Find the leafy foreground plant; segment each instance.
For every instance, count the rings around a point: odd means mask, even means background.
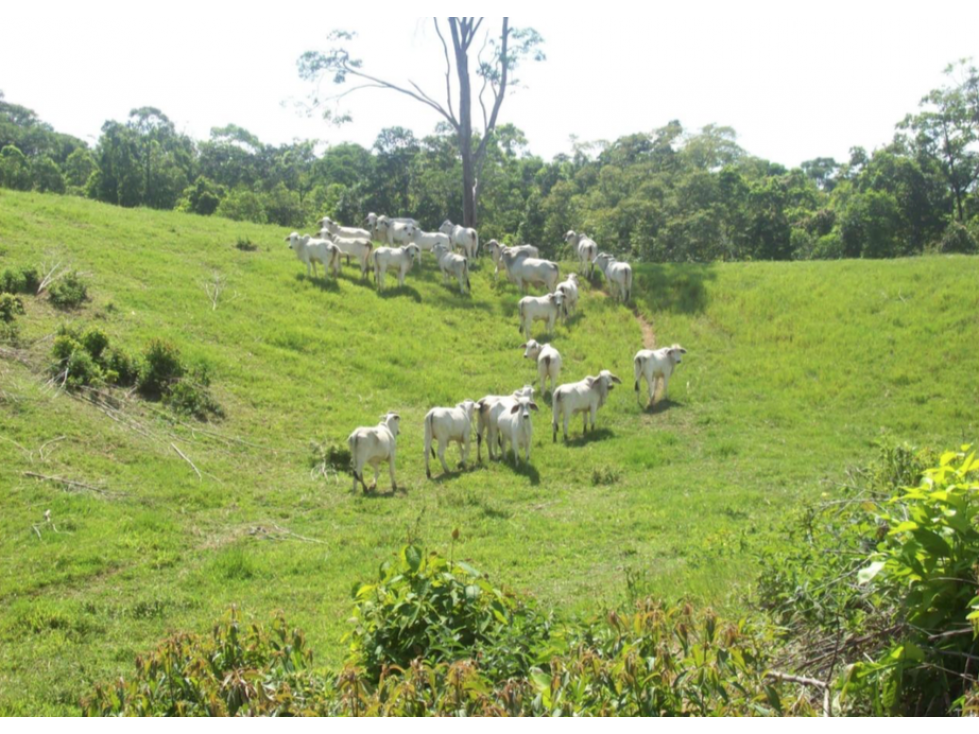
[[[833,685],[839,706],[849,713],[932,715],[979,712],[979,689],[977,685],[979,598],[979,462],[966,446],[961,451],[944,453],[937,466],[927,467],[932,456],[903,449],[887,451],[862,488],[854,488],[846,498],[808,514],[805,541],[788,553],[768,558],[760,589],[777,621],[786,628],[787,651],[783,663]],[[880,493],[879,479],[890,479],[892,484],[884,494]]]
[[[727,624],[709,612],[698,613],[689,607],[669,608],[647,600],[626,616],[613,612],[598,621],[557,624],[531,601],[496,588],[474,568],[413,546],[404,547],[396,560],[382,566],[377,583],[357,585],[350,658],[339,674],[315,670],[301,632],[290,632],[281,616],[276,617],[268,634],[258,624],[245,628],[234,610],[205,639],[184,634],[170,639],[148,658],[137,660],[135,677],[99,687],[82,705],[88,715],[586,715],[760,715],[813,712],[804,697],[784,705],[780,684],[765,679],[769,642],[746,624]]]

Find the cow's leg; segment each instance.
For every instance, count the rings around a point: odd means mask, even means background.
[[[397,491],[397,486],[395,476],[395,454],[396,453],[392,452],[389,457],[389,470],[392,488],[392,492]]]
[[[664,375],[662,379],[663,381],[663,385],[662,398],[665,400],[667,396],[669,377],[668,375]]]
[[[445,441],[439,440],[438,456],[443,468],[444,473],[449,473],[450,470],[445,460],[445,455],[449,442]]]
[[[471,447],[471,436],[469,430],[465,434],[464,439],[461,445],[461,456],[462,460],[461,465],[464,469],[468,461],[468,457]]]

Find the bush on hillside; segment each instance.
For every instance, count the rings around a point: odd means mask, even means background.
[[[67,310],[77,308],[88,299],[88,286],[82,277],[77,272],[73,271],[66,274],[47,289],[50,301],[56,307],[63,310]]]
[[[12,323],[18,315],[22,315],[25,313],[24,304],[20,297],[3,292],[0,296],[0,322],[8,324]]]
[[[133,676],[97,688],[82,704],[87,715],[381,715],[385,716],[652,715],[729,715],[812,714],[805,698],[783,705],[783,684],[766,679],[771,640],[746,623],[728,624],[712,613],[642,601],[632,613],[558,625],[529,600],[497,588],[473,568],[411,545],[381,569],[377,583],[357,585],[350,660],[338,673],[315,670],[302,633],[290,630],[280,615],[267,631],[258,624],[245,625],[234,609],[206,636],[176,635],[147,657],[139,657]]]

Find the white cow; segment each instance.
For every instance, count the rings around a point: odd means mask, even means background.
[[[612,255],[605,253],[601,253],[595,259],[594,263],[604,274],[611,294],[623,302],[628,302],[631,295],[633,276],[632,268],[628,263],[620,262]]]
[[[594,261],[598,254],[598,247],[596,242],[584,233],[577,233],[572,230],[567,233],[564,240],[571,245],[575,254],[579,261],[579,272],[586,274],[590,277],[592,270]]]
[[[392,487],[392,491],[396,491],[395,468],[396,438],[399,434],[399,424],[400,418],[396,413],[390,412],[383,416],[378,426],[357,428],[348,438],[353,470],[353,482],[352,491],[356,490],[359,480],[365,492],[372,491],[376,488],[379,471],[379,464],[384,461],[388,462]],[[374,481],[369,489],[364,481],[363,472],[366,463],[374,467]]]
[[[648,385],[649,403],[653,402],[655,396],[657,380],[662,379],[662,397],[666,398],[669,380],[677,365],[681,364],[682,356],[688,352],[677,343],[670,347],[653,350],[642,350],[637,353],[634,359],[635,383],[635,389],[638,400],[640,389],[640,379],[644,379]]]
[[[575,312],[579,297],[578,276],[575,272],[568,275],[567,279],[558,285],[556,291],[564,294],[565,298],[565,315]]]
[[[502,411],[497,420],[497,428],[501,442],[501,458],[505,459],[508,447],[512,447],[515,463],[519,466],[520,462],[519,453],[520,448],[525,448],[526,461],[529,465],[532,441],[532,430],[531,411],[538,411],[538,407],[531,398],[521,397],[508,409]]]
[[[548,344],[540,344],[532,339],[520,347],[525,349],[524,358],[536,360],[540,382],[540,392],[544,395],[546,379],[550,378],[552,394],[556,387],[562,365],[562,358],[558,350]]]
[[[497,431],[497,419],[504,410],[508,410],[521,398],[533,399],[534,389],[531,385],[526,385],[509,396],[491,395],[483,397],[476,405],[477,413],[477,460],[481,462],[481,448],[485,436],[490,459],[495,459],[494,450],[497,445],[498,438]]]
[[[345,227],[341,226],[328,217],[324,217],[319,222],[321,229],[326,231],[327,233],[336,235],[345,238],[366,238],[370,239],[371,233],[365,229],[353,227]]]
[[[374,231],[378,220],[382,218],[399,223],[410,223],[417,228],[421,227],[418,221],[412,218],[395,218],[387,217],[383,215],[380,218],[376,213],[372,212],[367,215],[365,222],[368,225],[372,232]]]
[[[515,253],[518,257],[523,256],[539,258],[539,251],[537,247],[530,245],[524,245],[512,247],[508,247],[500,244],[497,240],[493,239],[487,243],[487,250],[495,264],[494,279],[497,280],[500,269],[503,264],[501,255],[505,252]]]
[[[477,257],[479,242],[478,235],[475,229],[464,227],[460,225],[456,225],[447,219],[440,227],[440,232],[447,234],[451,239],[453,246],[461,247],[467,258],[472,261]]]
[[[556,263],[549,261],[521,255],[511,251],[502,251],[501,259],[506,269],[508,277],[511,281],[516,283],[522,292],[526,292],[526,284],[541,284],[551,293],[555,292],[560,276],[559,268]]]
[[[527,296],[518,301],[518,313],[520,321],[519,331],[524,334],[526,339],[530,340],[533,321],[541,320],[547,322],[547,333],[552,334],[558,317],[566,313],[563,293],[558,292],[539,297]]]
[[[307,277],[313,277],[316,273],[316,261],[321,262],[324,267],[324,277],[332,268],[335,278],[338,274],[340,265],[340,253],[338,249],[332,242],[314,239],[307,235],[301,235],[293,231],[285,240],[301,262],[305,263],[307,267]]]
[[[414,232],[414,244],[418,246],[422,252],[427,251],[433,251],[436,245],[442,245],[447,250],[452,250],[452,245],[449,236],[441,232],[426,232],[416,228]]]
[[[427,477],[431,479],[429,459],[436,457],[432,441],[438,442],[438,457],[446,474],[450,471],[445,459],[445,452],[450,442],[460,443],[461,453],[461,466],[465,466],[468,459],[471,442],[471,430],[473,415],[477,404],[469,399],[452,408],[435,408],[429,411],[425,418],[425,464]]]
[[[450,251],[442,245],[436,245],[433,250],[443,276],[443,282],[448,282],[448,278],[450,273],[457,277],[460,287],[460,292],[464,294],[468,288],[471,293],[471,287],[469,279],[469,268],[467,258]]]
[[[409,222],[397,222],[382,216],[378,218],[374,231],[376,238],[380,241],[385,243],[389,246],[402,246],[413,243],[416,228],[415,225]]]
[[[595,429],[597,412],[604,404],[614,384],[621,384],[621,380],[606,369],[597,376],[590,376],[579,382],[562,385],[555,390],[552,397],[553,411],[553,439],[556,443],[559,420],[563,420],[563,432],[565,441],[568,441],[568,427],[570,418],[575,414],[584,413],[584,422],[583,435],[587,433],[590,418],[592,431]]]
[[[412,244],[404,247],[395,248],[381,247],[374,251],[373,256],[375,281],[378,291],[383,291],[384,276],[387,270],[393,269],[398,271],[398,285],[402,288],[405,284],[405,275],[411,268],[416,258],[420,258],[420,251],[417,245]]]
[[[365,238],[361,237],[351,238],[342,237],[323,230],[321,234],[326,233],[329,238],[339,249],[341,253],[347,257],[348,263],[351,256],[360,263],[362,277],[367,277],[373,248],[373,244],[369,237]]]

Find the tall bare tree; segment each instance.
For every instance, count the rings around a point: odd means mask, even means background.
[[[522,59],[543,60],[542,39],[533,28],[512,28],[508,18],[502,18],[499,35],[485,31],[480,35],[484,18],[452,18],[447,20],[449,34],[445,34],[438,18],[433,19],[434,29],[441,44],[445,65],[445,101],[439,101],[413,81],[397,83],[364,72],[362,59],[354,59],[342,44],[353,40],[356,34],[338,30],[331,32],[327,38],[336,45],[327,52],[308,51],[299,58],[299,74],[302,79],[316,83],[329,74],[336,85],[345,85],[351,76],[360,82],[344,91],[321,100],[313,98],[314,106],[328,106],[325,116],[339,123],[351,119],[333,107],[345,96],[363,89],[382,89],[400,93],[432,109],[447,121],[456,132],[462,163],[463,225],[476,226],[480,178],[489,142],[496,127],[500,110],[507,93],[516,83],[513,73]],[[482,129],[476,137],[473,125],[473,82],[470,64],[477,37],[482,39],[480,49],[475,55],[477,84],[480,88],[476,97],[482,113]]]

